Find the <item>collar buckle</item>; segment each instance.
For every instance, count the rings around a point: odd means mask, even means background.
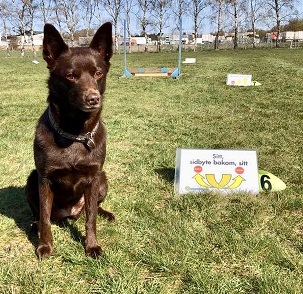
[[[90,150],[95,148],[96,146],[93,138],[93,134],[90,132],[89,132],[84,136],[86,137],[85,140],[85,144]]]

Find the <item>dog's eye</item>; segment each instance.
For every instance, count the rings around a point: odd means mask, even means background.
[[[99,70],[97,70],[94,75],[95,79],[99,79],[102,78],[103,74],[103,72]]]
[[[66,79],[68,79],[70,81],[75,81],[76,79],[76,75],[73,73],[69,73],[66,75]]]

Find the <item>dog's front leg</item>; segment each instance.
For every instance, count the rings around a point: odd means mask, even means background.
[[[85,252],[87,256],[94,258],[98,258],[102,255],[102,251],[101,247],[97,244],[96,229],[96,222],[98,207],[98,191],[99,187],[98,185],[98,181],[95,180],[91,185],[91,186],[86,189],[85,194],[85,203],[86,219],[86,223],[85,227],[86,231],[85,246]]]
[[[39,231],[39,241],[37,251],[37,256],[41,259],[50,256],[52,252],[52,248],[53,242],[51,230],[51,220],[50,222],[53,199],[53,193],[51,190],[49,182],[45,179],[39,179],[39,192],[40,208]]]

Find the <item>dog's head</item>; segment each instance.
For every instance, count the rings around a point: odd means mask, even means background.
[[[48,100],[52,103],[70,108],[70,107],[78,109],[84,112],[92,112],[100,109],[102,105],[102,100],[106,82],[106,75],[109,69],[110,65],[109,61],[112,55],[112,27],[111,23],[104,23],[97,31],[88,47],[79,47],[71,48],[65,43],[60,34],[53,25],[47,23],[44,27],[43,52],[43,57],[50,71],[49,85],[50,93]]]

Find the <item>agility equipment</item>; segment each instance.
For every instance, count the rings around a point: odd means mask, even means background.
[[[124,20],[124,39],[123,37],[124,43],[124,65],[123,76],[121,77],[169,77],[176,78],[180,77],[181,73],[181,66],[182,44],[182,20],[180,17],[179,30],[179,36],[178,61],[177,68],[174,69],[163,67],[158,71],[156,71],[152,69],[138,68],[137,70],[129,70],[127,67],[126,41],[126,20]]]

